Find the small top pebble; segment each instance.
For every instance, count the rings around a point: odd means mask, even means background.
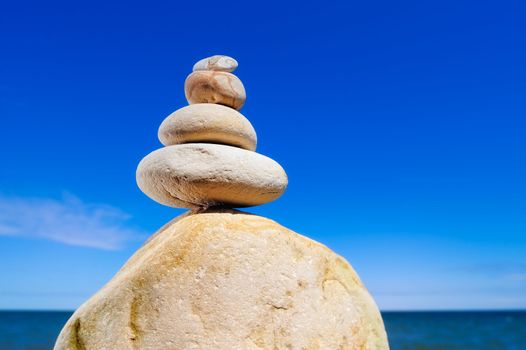
[[[196,63],[193,67],[193,71],[204,71],[202,70],[215,71],[232,72],[238,67],[238,63],[235,59],[228,56],[220,55],[216,55],[202,59]]]

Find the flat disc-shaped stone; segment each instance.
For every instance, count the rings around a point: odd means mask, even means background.
[[[215,143],[229,145],[242,148],[253,151],[256,149],[257,138],[255,130],[249,121],[240,113],[234,109],[221,105],[206,103],[186,106],[174,112],[163,121],[159,129],[158,136],[162,144],[166,146],[187,143]]]
[[[211,144],[196,143],[169,146],[152,152],[141,161],[137,170],[136,177],[139,188],[148,196],[154,200],[167,206],[188,208],[221,205],[233,207],[245,207],[263,204],[275,200],[283,194],[286,188],[288,181],[286,173],[278,163],[267,157],[257,153],[230,146]]]

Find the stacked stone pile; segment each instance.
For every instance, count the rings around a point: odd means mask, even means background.
[[[256,133],[250,122],[238,111],[245,104],[246,94],[242,83],[232,72],[238,67],[235,59],[225,56],[212,56],[196,63],[191,74],[187,78],[185,84],[185,94],[190,105],[175,111],[162,122],[158,134],[159,139],[165,147],[151,153],[140,162],[137,171],[137,182],[141,190],[152,199],[167,206],[187,208],[219,206],[236,207],[243,207],[263,204],[274,200],[283,194],[287,185],[287,175],[280,165],[271,159],[255,152],[257,143]]]
[[[151,153],[142,160],[137,169],[137,181],[141,190],[156,201],[169,206],[196,208],[172,220],[145,242],[107,284],[75,311],[62,330],[55,344],[54,350],[182,350],[191,349],[214,350],[388,350],[389,346],[381,315],[374,301],[349,263],[326,247],[294,232],[269,219],[227,208],[262,204],[278,198],[286,188],[287,176],[278,163],[256,152],[256,133],[248,120],[238,111],[245,102],[245,91],[240,80],[231,73],[237,66],[237,61],[225,56],[214,56],[198,62],[186,81],[185,92],[190,105],[179,109],[164,120],[159,129],[159,138],[165,147]]]

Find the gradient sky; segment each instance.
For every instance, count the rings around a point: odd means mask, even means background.
[[[135,169],[142,157],[161,146],[156,136],[161,121],[173,111],[186,105],[182,83],[198,59],[217,53],[232,55],[241,63],[236,73],[245,84],[248,98],[242,112],[253,124],[259,136],[258,151],[280,162],[289,175],[289,189],[278,201],[247,210],[271,218],[292,229],[324,243],[351,262],[382,309],[467,309],[526,308],[526,20],[526,4],[522,1],[420,1],[262,2],[258,5],[245,1],[54,2],[2,1],[0,13],[0,309],[74,309],[106,283],[143,241],[171,218],[185,211],[161,206],[143,195],[135,184]]]

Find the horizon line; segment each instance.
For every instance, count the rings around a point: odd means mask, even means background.
[[[472,313],[481,312],[526,312],[526,308],[519,308],[515,309],[507,308],[494,308],[480,309],[476,308],[470,309],[457,309],[451,308],[453,309],[390,309],[378,310],[382,313],[427,313],[451,313],[474,312]],[[72,313],[76,311],[76,309],[4,309],[0,308],[0,312],[61,312],[63,313],[68,312]]]

